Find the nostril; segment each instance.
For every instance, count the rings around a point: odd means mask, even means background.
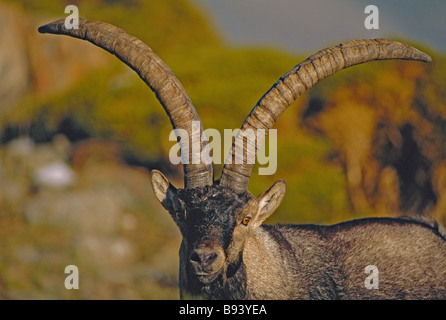
[[[199,254],[195,251],[193,253],[192,251],[192,255],[191,253],[190,259],[192,262],[201,263],[201,259]]]

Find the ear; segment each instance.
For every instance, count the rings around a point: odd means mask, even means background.
[[[172,214],[174,214],[174,205],[177,201],[177,190],[161,172],[157,170],[151,170],[151,177],[152,187],[155,194],[157,198],[166,210],[168,210]]]
[[[254,229],[260,226],[266,218],[267,218],[278,208],[282,201],[286,192],[286,182],[283,180],[279,180],[273,184],[270,188],[257,197],[258,205],[258,210],[256,215],[253,220],[252,226]]]

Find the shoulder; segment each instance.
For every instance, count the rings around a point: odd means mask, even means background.
[[[300,225],[296,224],[287,224],[265,225],[261,226],[262,230],[274,237],[279,237],[285,235],[298,235],[313,236],[322,238],[329,237],[337,233],[365,231],[363,232],[378,231],[387,231],[400,229],[405,230],[411,229],[419,231],[432,233],[439,237],[446,242],[446,233],[443,227],[434,220],[420,216],[416,217],[403,216],[395,218],[387,217],[379,217],[355,219],[331,225],[304,224]]]

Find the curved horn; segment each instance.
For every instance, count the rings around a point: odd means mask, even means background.
[[[304,61],[296,66],[280,78],[257,103],[245,120],[238,134],[234,139],[231,150],[226,159],[220,183],[230,187],[238,192],[247,191],[254,160],[247,163],[246,159],[255,159],[257,152],[256,146],[260,147],[263,142],[248,140],[246,144],[242,143],[247,130],[252,130],[256,133],[258,129],[264,129],[267,133],[285,110],[302,94],[321,80],[345,68],[373,60],[400,59],[430,62],[431,58],[422,52],[406,44],[383,39],[359,40],[344,42],[337,46],[324,49],[309,57]]]
[[[88,21],[84,18],[79,18],[79,28],[65,29],[65,19],[58,20],[38,28],[38,32],[42,33],[61,34],[89,41],[113,54],[134,70],[155,94],[157,98],[162,105],[170,119],[174,129],[182,129],[188,131],[189,141],[179,141],[181,150],[188,150],[189,164],[183,164],[185,188],[195,188],[213,184],[213,171],[211,163],[207,164],[202,163],[200,155],[207,142],[202,136],[203,128],[199,117],[183,87],[168,66],[145,44],[140,40],[128,34],[121,29],[106,23],[95,21]],[[188,146],[190,141],[200,141],[200,150]],[[198,124],[200,128],[193,128],[193,123]],[[193,140],[192,135],[201,136]],[[198,158],[200,161],[191,161]]]

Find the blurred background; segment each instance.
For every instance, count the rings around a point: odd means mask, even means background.
[[[446,32],[444,2],[430,1],[429,6],[413,1],[396,2],[374,1],[380,10],[380,30],[364,29],[366,2],[349,0],[331,1],[201,0],[76,0],[0,0],[0,299],[178,299],[178,253],[181,237],[169,215],[155,199],[149,181],[149,171],[155,168],[163,171],[178,188],[182,186],[182,167],[169,164],[168,155],[173,142],[169,141],[170,122],[155,97],[135,73],[113,56],[87,42],[62,36],[42,35],[37,32],[38,26],[68,16],[63,12],[68,3],[77,5],[81,16],[114,24],[147,43],[171,68],[187,90],[206,128],[239,128],[252,107],[280,76],[315,51],[351,39],[385,37],[410,43],[432,56],[433,63],[398,61],[373,62],[343,71],[319,84],[297,100],[275,126],[278,131],[278,170],[273,176],[258,176],[254,168],[249,190],[257,196],[278,179],[286,178],[288,189],[283,205],[266,223],[316,223],[329,224],[369,216],[422,215],[446,224]],[[80,275],[79,290],[67,290],[64,286],[66,265],[77,265]],[[216,178],[220,177],[221,165],[215,165]]]

